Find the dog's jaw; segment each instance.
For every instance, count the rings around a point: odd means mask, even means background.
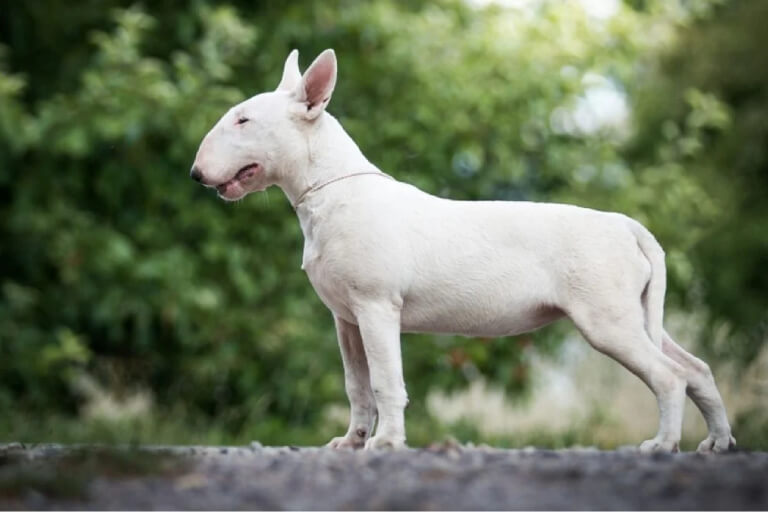
[[[263,177],[263,167],[258,163],[253,162],[244,166],[230,179],[222,183],[214,186],[218,193],[219,197],[227,201],[235,201],[240,199],[249,193],[254,191],[259,190],[259,182]]]

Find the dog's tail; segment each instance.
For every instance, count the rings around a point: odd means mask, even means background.
[[[661,246],[650,232],[641,224],[633,219],[629,219],[629,226],[636,238],[639,248],[648,261],[651,267],[651,275],[642,296],[642,301],[645,312],[645,323],[647,332],[651,339],[660,348],[662,344],[664,299],[666,287],[666,277],[665,254]]]

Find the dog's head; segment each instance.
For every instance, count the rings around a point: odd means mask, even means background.
[[[321,117],[329,101],[336,82],[337,65],[334,50],[324,50],[302,76],[298,66],[298,50],[293,50],[286,59],[282,79],[275,91],[259,94],[231,108],[217,123],[204,138],[199,148],[190,173],[191,177],[204,185],[216,188],[220,197],[226,200],[237,200],[252,192],[263,190],[269,186],[280,182],[283,173],[289,172],[295,162],[307,153],[305,132]]]

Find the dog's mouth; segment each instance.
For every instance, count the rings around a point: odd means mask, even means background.
[[[251,163],[239,169],[233,178],[225,182],[215,186],[219,196],[225,199],[236,199],[243,196],[246,192],[244,184],[256,176],[260,168],[260,164],[256,163]]]

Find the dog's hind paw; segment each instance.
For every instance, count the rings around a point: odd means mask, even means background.
[[[719,453],[733,451],[736,449],[736,439],[731,435],[719,436],[714,436],[710,434],[707,438],[700,443],[697,449],[697,453]]]

